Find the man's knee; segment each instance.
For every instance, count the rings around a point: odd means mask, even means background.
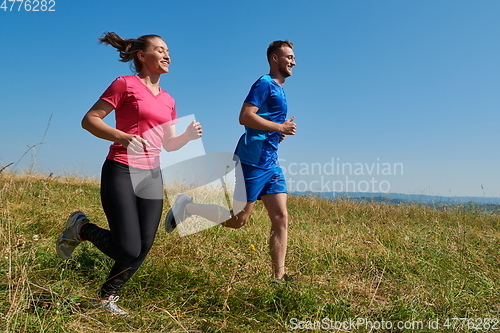
[[[280,210],[276,211],[272,211],[268,213],[269,216],[271,220],[272,221],[278,224],[285,225],[287,225],[288,221],[288,212],[285,210]]]

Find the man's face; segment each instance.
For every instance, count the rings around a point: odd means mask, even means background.
[[[292,68],[296,65],[295,60],[295,56],[293,50],[289,47],[281,47],[277,55],[276,54],[277,58],[278,69],[281,75],[286,78],[292,75]]]

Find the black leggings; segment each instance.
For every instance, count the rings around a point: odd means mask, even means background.
[[[100,250],[115,261],[107,279],[101,288],[100,296],[105,297],[112,295],[117,295],[120,289],[140,267],[146,256],[152,246],[161,217],[163,202],[163,184],[160,169],[144,170],[132,168],[124,164],[110,160],[106,160],[103,166],[101,176],[101,200],[104,212],[108,220],[109,230],[103,229],[92,223],[83,224],[80,234],[82,238],[90,241]]]

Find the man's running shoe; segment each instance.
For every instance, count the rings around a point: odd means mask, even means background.
[[[78,235],[77,231],[81,223],[88,223],[88,219],[84,213],[79,211],[76,211],[70,215],[66,223],[66,227],[65,229],[58,238],[56,242],[56,249],[58,256],[64,259],[70,258],[74,250],[83,240]]]
[[[193,202],[191,198],[184,194],[180,194],[176,199],[173,205],[170,210],[169,210],[165,219],[165,228],[167,232],[171,232],[181,223],[186,219],[191,216],[186,210],[186,205]]]

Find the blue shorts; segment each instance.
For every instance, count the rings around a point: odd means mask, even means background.
[[[244,164],[241,164],[245,184],[246,196],[246,202],[254,202],[261,199],[261,196],[268,194],[283,193],[287,193],[286,181],[282,170],[279,166],[269,169],[263,169]]]

